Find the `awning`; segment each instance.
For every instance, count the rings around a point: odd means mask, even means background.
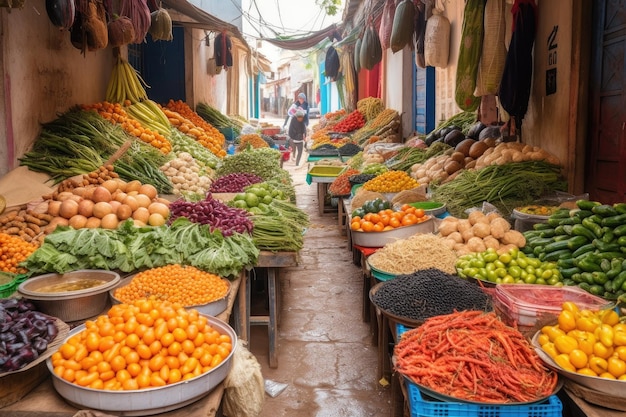
[[[295,39],[262,38],[266,41],[283,49],[290,50],[302,50],[314,47],[315,46],[326,38],[340,38],[340,29],[335,23],[330,26],[317,32],[313,32],[311,35]]]
[[[217,32],[225,31],[229,35],[239,40],[246,49],[251,50],[240,31],[236,26],[221,20],[185,0],[162,0],[162,7],[168,9],[168,12],[172,10],[178,13],[170,13],[173,22],[180,24],[185,27],[201,29]]]

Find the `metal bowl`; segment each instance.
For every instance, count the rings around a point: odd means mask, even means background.
[[[94,389],[80,386],[69,382],[59,377],[54,372],[50,357],[46,363],[52,377],[52,382],[55,389],[67,402],[80,409],[84,408],[98,410],[118,416],[143,416],[161,413],[181,408],[196,401],[209,393],[219,384],[223,381],[230,371],[232,364],[232,358],[237,346],[237,336],[235,332],[229,325],[214,317],[207,316],[208,323],[222,334],[226,334],[232,339],[232,351],[218,366],[194,378],[161,387],[124,391],[111,391]],[[68,338],[84,330],[85,326],[81,325],[71,331]]]
[[[228,302],[228,298],[232,289],[231,282],[227,279],[222,278],[227,284],[228,288],[224,296],[218,299],[205,304],[190,306],[185,306],[186,309],[196,309],[199,313],[210,316],[216,316],[223,312],[227,308]],[[109,295],[113,304],[119,304],[123,302],[114,296],[115,292],[119,287],[120,288],[129,284],[135,275],[122,279],[114,288],[109,290]]]
[[[385,244],[393,242],[400,239],[405,239],[417,234],[428,233],[432,233],[434,230],[434,222],[432,216],[423,222],[414,225],[399,227],[392,230],[378,232],[366,232],[352,231],[352,241],[354,245],[366,247],[383,247]]]
[[[106,308],[108,301],[108,291],[120,282],[120,276],[116,272],[105,270],[78,270],[62,274],[54,273],[31,277],[18,285],[18,293],[23,297],[32,301],[39,311],[58,318],[66,322],[83,320],[98,315]],[[105,281],[105,283],[94,287],[72,291],[54,292],[44,292],[38,291],[46,286],[75,282],[82,279],[93,279]]]
[[[541,347],[538,341],[538,338],[542,331],[537,331],[532,339],[532,344],[535,350],[544,363],[550,368],[554,370],[564,377],[580,385],[606,395],[623,398],[624,392],[626,392],[626,381],[618,380],[614,380],[606,378],[584,375],[577,373],[568,371],[560,367]]]

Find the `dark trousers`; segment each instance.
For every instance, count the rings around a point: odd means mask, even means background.
[[[300,160],[303,154],[304,142],[303,140],[295,141],[297,140],[290,140],[291,144],[294,149],[296,160],[296,165],[299,165]]]

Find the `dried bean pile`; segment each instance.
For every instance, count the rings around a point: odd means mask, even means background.
[[[372,302],[380,309],[397,316],[418,321],[439,315],[450,314],[456,311],[473,310],[492,311],[491,299],[479,286],[463,279],[434,268],[417,271],[411,274],[401,275],[380,285],[378,289],[372,297]]]

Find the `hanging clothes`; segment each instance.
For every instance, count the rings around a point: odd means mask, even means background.
[[[514,129],[519,130],[522,124],[522,120],[527,112],[531,89],[533,69],[533,59],[532,52],[536,34],[537,18],[537,8],[535,0],[516,0],[511,11],[513,16],[511,40],[508,51],[498,94],[501,105],[509,114],[513,120]]]
[[[233,66],[232,47],[231,38],[223,32],[216,36],[214,43],[214,57],[216,62],[216,66],[219,67],[223,66],[225,70]]]

